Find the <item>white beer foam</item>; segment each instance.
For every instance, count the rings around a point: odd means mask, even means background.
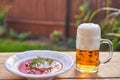
[[[101,37],[100,39],[101,33],[100,26],[98,24],[90,23],[84,23],[79,26],[78,25],[77,34],[76,38],[77,36],[76,41],[76,48],[82,50],[89,50],[87,51],[95,50],[99,50],[100,42]]]

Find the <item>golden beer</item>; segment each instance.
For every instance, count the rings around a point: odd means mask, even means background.
[[[101,30],[99,25],[98,24],[90,23],[84,23],[80,25],[79,25],[77,29],[76,42],[76,69],[81,72],[84,73],[93,73],[98,71],[99,64],[101,63],[105,63],[109,62],[112,57],[113,52],[112,43],[110,40],[106,39],[102,39],[101,36]],[[110,49],[109,54],[109,55],[104,61],[100,61],[99,58],[99,53],[100,45],[104,43],[106,44],[108,44]]]
[[[77,49],[76,52],[76,64],[77,70],[78,70],[84,73],[96,72],[98,68],[99,62],[99,50],[95,50],[91,51],[81,50]]]

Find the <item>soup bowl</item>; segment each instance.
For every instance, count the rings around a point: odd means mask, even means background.
[[[56,76],[60,74],[64,73],[72,68],[73,64],[74,64],[74,60],[69,56],[65,54],[62,52],[55,51],[45,50],[32,50],[28,51],[17,53],[13,55],[6,59],[5,63],[4,64],[5,68],[10,72],[16,75],[27,78],[29,80],[34,80],[47,79],[51,80],[52,79]],[[27,60],[37,58],[35,57],[39,56],[43,58],[47,58],[59,61],[62,65],[61,69],[58,71],[50,73],[44,74],[36,74],[38,75],[34,74],[27,74],[20,71],[18,67],[21,63],[22,62]]]

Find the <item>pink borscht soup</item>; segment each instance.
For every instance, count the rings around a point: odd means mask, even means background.
[[[18,66],[18,70],[23,73],[28,74],[33,74],[37,75],[41,74],[45,74],[57,72],[61,70],[63,66],[62,63],[57,60],[52,59],[48,58],[44,58],[39,57],[32,59],[28,59],[26,60],[21,62]]]

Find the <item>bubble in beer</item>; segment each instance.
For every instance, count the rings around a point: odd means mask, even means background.
[[[101,30],[99,25],[98,24],[90,23],[84,23],[80,25],[79,25],[77,29],[77,34],[76,38],[77,36],[76,41],[76,48],[82,50],[90,50],[88,51],[94,50],[98,50],[99,48],[100,42]]]

